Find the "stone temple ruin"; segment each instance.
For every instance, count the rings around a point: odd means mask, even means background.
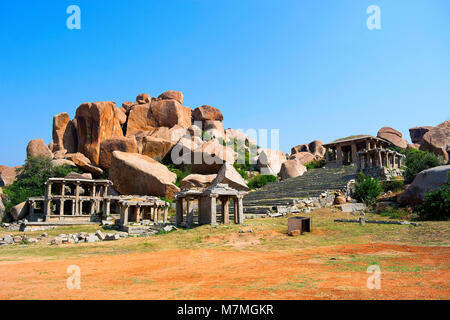
[[[357,170],[374,175],[388,176],[396,176],[401,174],[400,170],[406,156],[393,150],[392,151],[393,144],[386,140],[368,135],[358,136],[335,140],[335,141],[324,145],[326,151],[325,156],[326,166],[329,167],[355,164],[357,168]]]
[[[29,211],[22,215],[32,222],[53,223],[83,223],[101,220],[106,220],[113,215],[120,215],[120,226],[125,227],[131,223],[139,223],[143,220],[148,220],[156,224],[168,222],[168,211],[169,203],[156,197],[148,196],[120,195],[110,195],[109,188],[114,184],[108,180],[95,180],[80,176],[75,178],[72,173],[71,177],[61,178],[50,178],[45,185],[45,197],[32,197],[27,200],[28,207],[23,209]]]
[[[176,225],[190,227],[194,225],[196,213],[198,225],[206,224],[215,225],[219,223],[227,224],[230,223],[230,213],[233,214],[233,223],[240,224],[244,222],[243,198],[249,189],[244,180],[231,165],[225,164],[211,183],[207,183],[200,187],[183,187],[182,191],[176,195]]]

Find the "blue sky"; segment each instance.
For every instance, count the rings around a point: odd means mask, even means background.
[[[26,155],[26,146],[29,140],[39,138],[51,143],[52,116],[64,111],[74,116],[76,108],[83,102],[110,100],[119,104],[133,99],[143,91],[154,97],[167,90],[181,90],[185,95],[185,105],[193,108],[205,104],[218,107],[224,115],[224,126],[239,129],[280,129],[280,148],[287,153],[292,146],[318,139],[328,142],[339,137],[362,133],[375,135],[381,126],[391,126],[401,131],[409,141],[409,127],[421,125],[437,125],[450,117],[450,2],[446,0],[370,0],[303,0],[238,0],[140,0],[30,1],[17,0],[0,2],[0,103],[2,110],[0,117],[0,165],[21,165]],[[68,30],[66,8],[73,3],[81,8],[82,30]],[[381,8],[381,30],[368,30],[366,8],[373,3]]]

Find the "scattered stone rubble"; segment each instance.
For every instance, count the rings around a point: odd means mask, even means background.
[[[52,239],[51,240],[46,232],[34,238],[29,237],[26,235],[6,235],[0,236],[0,246],[17,245],[17,244],[22,245],[36,244],[43,243],[51,245],[73,244],[84,243],[90,243],[106,241],[116,241],[133,235],[144,236],[149,236],[164,232],[168,232],[178,229],[172,225],[167,225],[161,228],[145,227],[139,232],[134,229],[134,231],[129,233],[121,231],[112,233],[113,232],[103,232],[99,229],[94,233],[81,232],[74,234],[60,234]]]

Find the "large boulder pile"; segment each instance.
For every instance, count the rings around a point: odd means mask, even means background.
[[[52,132],[53,140],[48,146],[41,139],[31,140],[27,148],[27,157],[42,155],[52,159],[52,166],[65,165],[78,168],[96,178],[105,177],[108,171],[117,191],[123,194],[154,195],[172,198],[179,189],[174,185],[177,176],[164,165],[172,164],[181,169],[188,169],[194,174],[212,175],[216,177],[222,169],[225,181],[234,169],[229,169],[238,158],[236,147],[239,151],[252,150],[251,159],[263,174],[278,174],[286,157],[283,152],[277,150],[261,149],[257,150],[256,141],[242,132],[230,128],[225,131],[222,122],[224,118],[220,110],[211,106],[203,105],[194,109],[183,105],[184,97],[182,92],[170,90],[161,94],[156,98],[146,93],[139,94],[134,101],[126,101],[118,108],[115,102],[110,101],[83,103],[77,108],[75,116],[72,120],[66,112],[54,115]],[[0,185],[7,185],[15,179],[11,169],[4,168],[0,173]],[[204,178],[195,183],[195,176],[191,176],[192,180],[185,180],[184,185],[202,185]],[[314,155],[321,152],[317,146],[309,145]],[[229,181],[239,181],[236,177]],[[246,182],[240,181],[238,185]]]
[[[449,163],[450,137],[450,120],[447,120],[440,124],[435,127],[427,126],[420,127],[416,127],[409,129],[412,142],[417,145],[420,150],[428,151],[434,153],[439,156],[443,158],[445,163]]]
[[[123,137],[123,132],[119,120],[117,108],[114,102],[96,102],[94,103],[84,103],[77,109],[76,114],[78,141],[78,152],[82,153],[90,159],[92,163],[99,164],[100,152],[100,145],[102,141],[116,137]]]
[[[122,194],[152,195],[162,197],[169,199],[173,199],[180,190],[175,184],[177,178],[176,174],[169,171],[167,167],[147,156],[135,153],[128,153],[115,150],[112,154],[112,158],[109,178],[114,184],[115,189]]]
[[[291,154],[294,155],[298,153],[305,152],[307,152],[313,155],[314,159],[315,160],[319,160],[323,158],[325,154],[326,150],[323,146],[323,142],[319,140],[314,140],[308,144],[304,144],[296,146],[291,149]]]
[[[287,161],[286,156],[283,151],[277,150],[265,149],[261,149],[259,153],[259,157],[257,162],[257,166],[263,175],[273,175],[277,176],[281,169],[282,164]]]
[[[400,204],[405,205],[413,205],[418,204],[424,201],[426,193],[437,189],[446,183],[448,179],[447,175],[450,170],[450,165],[445,165],[428,169],[423,171],[416,175],[415,179],[413,181],[407,188],[403,193],[397,196],[397,200]]]
[[[403,140],[402,133],[390,127],[383,127],[378,131],[377,136],[378,137],[382,139],[384,139],[390,142],[394,145],[404,149],[406,149],[408,145],[408,141],[404,139]]]
[[[60,150],[64,150],[68,153],[76,153],[78,146],[78,140],[76,128],[76,124],[71,120],[68,114],[64,112],[54,116],[53,121],[53,150],[51,151],[55,152]]]
[[[44,142],[42,139],[36,139],[30,141],[27,146],[27,158],[38,156],[43,156],[51,159],[53,158],[53,154],[52,153],[48,147]]]
[[[13,183],[17,176],[17,169],[20,167],[13,167],[1,166],[0,164],[0,188],[3,187],[7,186]]]

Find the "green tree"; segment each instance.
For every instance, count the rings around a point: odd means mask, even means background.
[[[368,206],[374,204],[377,198],[382,192],[382,188],[378,179],[374,178],[369,175],[365,175],[361,172],[358,176],[356,181],[355,190],[355,194],[357,199],[362,202]]]
[[[248,187],[251,189],[257,189],[262,187],[269,183],[276,182],[277,180],[277,178],[275,176],[271,175],[259,175],[249,180],[251,181],[248,182]]]
[[[408,184],[412,182],[417,174],[422,171],[427,169],[441,165],[441,161],[439,159],[435,154],[428,152],[420,150],[412,149],[408,149],[406,152],[406,169],[404,173],[405,180],[405,184]]]
[[[42,156],[35,156],[27,159],[22,167],[17,170],[18,176],[14,183],[3,189],[6,196],[5,207],[7,213],[16,205],[27,200],[28,198],[42,196],[45,194],[45,182],[52,177],[64,177],[71,172],[81,172],[80,170],[66,165],[53,167],[49,158]]]
[[[418,208],[419,217],[424,220],[450,220],[450,171],[447,174],[448,179],[446,184],[437,189],[426,194],[424,201]]]

